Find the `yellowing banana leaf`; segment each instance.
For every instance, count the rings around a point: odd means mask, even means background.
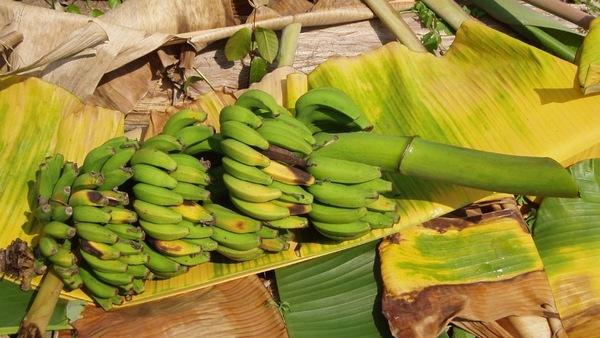
[[[600,258],[600,158],[581,162],[571,167],[571,171],[581,190],[581,198],[572,199],[554,198],[546,198],[541,203],[533,229],[534,240],[544,265],[548,278],[563,325],[569,337],[596,337],[600,329],[600,322],[597,317],[600,312],[600,270],[597,265]]]
[[[543,266],[531,237],[512,197],[496,201],[483,202],[460,210],[461,214],[442,217],[401,232],[385,239],[379,248],[384,292],[382,306],[395,337],[431,337],[439,334],[450,321],[455,320],[457,324],[473,331],[479,337],[523,337],[523,329],[517,324],[526,320],[535,325],[541,321],[545,326],[532,332],[530,327],[526,332],[536,337],[550,337],[550,327],[544,317],[557,317],[556,313],[542,308],[543,304],[553,304],[552,295],[543,270]]]
[[[591,22],[589,31],[584,40],[578,55],[578,81],[585,95],[600,92],[600,18],[596,18]]]
[[[124,118],[120,112],[83,104],[78,98],[61,88],[36,78],[24,78],[12,77],[0,80],[0,188],[1,192],[0,197],[0,247],[5,247],[13,240],[18,237],[30,242],[36,232],[31,226],[31,211],[28,197],[31,185],[35,177],[35,172],[45,156],[58,152],[63,154],[67,160],[82,163],[87,152],[112,137],[123,133]]]
[[[388,325],[381,311],[381,281],[378,261],[375,256],[378,240],[357,247],[299,264],[275,270],[280,302],[289,335],[293,338],[332,337],[392,337]]]

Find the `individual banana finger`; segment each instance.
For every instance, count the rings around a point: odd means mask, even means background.
[[[104,183],[104,176],[99,172],[92,171],[86,173],[80,174],[74,181],[72,185],[71,190],[73,192],[86,189],[95,189]]]
[[[394,189],[393,188],[392,182],[386,180],[382,178],[379,178],[357,184],[354,185],[354,187],[360,189],[370,191],[375,191],[381,193],[390,192]]]
[[[133,275],[126,273],[116,273],[110,272],[94,271],[94,276],[99,280],[107,284],[115,286],[121,286],[131,284],[133,281]]]
[[[379,195],[377,199],[366,205],[367,209],[372,210],[370,211],[387,212],[391,212],[395,211],[398,207],[398,205],[395,200],[392,199],[384,196],[383,195]]]
[[[279,252],[288,250],[290,246],[288,242],[278,237],[274,237],[276,238],[261,238],[260,244],[260,248],[266,251],[273,252]]]
[[[161,253],[165,255],[172,256],[184,256],[188,255],[197,254],[201,252],[201,247],[195,244],[181,240],[168,240],[170,241],[163,240],[151,239],[150,242],[154,249]]]
[[[216,250],[217,252],[225,257],[234,261],[245,261],[252,260],[258,258],[263,255],[264,255],[264,251],[258,247],[243,251],[232,249],[228,247],[223,246],[219,246]]]
[[[103,260],[113,260],[119,258],[121,255],[120,251],[112,245],[109,245],[105,243],[95,242],[81,239],[79,240],[81,250],[82,250]]]
[[[309,186],[315,183],[315,178],[308,173],[300,169],[280,163],[276,161],[271,161],[270,165],[261,169],[263,172],[269,175],[276,181],[284,183],[290,185],[300,185]]]
[[[147,263],[149,258],[147,254],[143,252],[139,252],[141,253],[126,255],[122,255],[117,259],[120,261],[128,265],[128,272],[132,274],[137,277],[140,277],[133,271],[132,270],[132,266],[137,266],[142,265]]]
[[[317,179],[333,182],[349,184],[355,184],[362,183],[377,179],[381,177],[381,170],[377,167],[361,163],[332,158],[320,155],[312,155],[308,161],[309,167],[308,165],[307,171]]]
[[[63,267],[69,267],[77,263],[77,259],[73,253],[68,249],[64,247],[58,247],[58,248],[55,254],[47,257],[52,264]]]
[[[109,200],[101,193],[95,190],[80,190],[72,193],[69,199],[69,203],[72,207],[83,206],[109,206]]]
[[[213,229],[211,226],[207,226],[199,224],[194,224],[189,221],[185,220],[181,222],[178,225],[185,227],[189,229],[189,233],[184,237],[187,238],[205,238],[210,237],[213,233]]]
[[[127,192],[111,190],[104,190],[100,191],[97,191],[104,197],[108,200],[108,206],[124,206],[129,204],[129,196]]]
[[[172,191],[182,196],[184,200],[197,201],[206,201],[210,200],[210,191],[203,187],[194,184],[182,182],[178,182],[175,188],[172,189]]]
[[[311,204],[313,201],[313,195],[299,186],[295,185],[290,185],[282,182],[274,181],[270,186],[270,187],[278,189],[283,193],[281,195],[278,199],[285,202],[295,203],[302,204]]]
[[[77,176],[78,176],[79,170],[76,163],[70,162],[66,162],[63,167],[60,177],[54,186],[51,199],[58,202],[66,204],[68,201],[72,188],[73,183]]]
[[[264,122],[261,127],[256,130],[263,138],[267,140],[269,144],[275,145],[294,152],[299,152],[305,155],[310,155],[312,152],[312,146],[307,142],[301,136],[297,137],[290,137],[290,133],[283,130],[275,129],[268,127]]]
[[[159,273],[176,273],[184,270],[182,266],[174,261],[169,259],[153,249],[144,242],[141,242],[144,248],[143,252],[148,255],[148,262],[145,264],[154,274]]]
[[[214,127],[201,124],[197,124],[191,126],[185,127],[175,133],[175,135],[184,148],[188,147],[203,141],[207,139],[214,134]]]
[[[110,298],[118,295],[118,290],[116,287],[108,285],[99,280],[93,273],[86,268],[80,268],[80,274],[82,278],[85,288],[91,292],[94,296],[102,298]]]
[[[233,139],[224,139],[221,143],[221,147],[225,155],[232,159],[244,164],[251,166],[264,167],[268,166],[271,162],[269,158],[251,147],[243,143]]]
[[[181,214],[173,210],[168,207],[160,206],[150,203],[139,200],[134,200],[133,206],[138,215],[140,219],[149,222],[161,224],[175,224],[180,222],[184,219]]]
[[[182,129],[188,126],[205,121],[207,117],[207,114],[203,112],[189,109],[185,109],[179,111],[170,117],[164,125],[162,130],[162,134],[174,136]]]
[[[73,219],[75,222],[92,223],[107,223],[111,221],[111,214],[101,208],[93,206],[80,205],[73,207]]]
[[[104,173],[104,182],[98,186],[97,190],[111,190],[118,187],[122,185],[126,182],[133,177],[133,169],[128,167],[119,168],[114,170],[108,171]]]
[[[117,149],[116,153],[107,160],[102,167],[101,173],[105,174],[112,171],[126,167],[129,162],[136,151],[137,147],[135,146],[130,146],[126,147],[122,147]]]
[[[370,211],[365,215],[360,220],[368,223],[372,229],[389,228],[398,222],[400,216],[395,212],[380,212]]]
[[[144,263],[138,264],[129,264],[127,272],[132,275],[136,278],[148,279],[151,275],[150,269],[144,265],[148,260],[148,255],[144,255],[145,259]],[[122,256],[124,257],[122,258],[134,256],[132,255],[128,256]]]
[[[209,261],[210,259],[210,254],[207,252],[200,252],[200,253],[183,256],[169,256],[168,258],[182,265],[187,266],[195,266]]]
[[[120,223],[109,223],[104,226],[117,235],[119,238],[129,240],[143,240],[145,237],[145,232],[139,227],[128,224]]]
[[[260,221],[247,217],[217,204],[207,204],[203,207],[212,214],[214,218],[214,226],[218,227],[225,230],[236,233],[250,233],[258,231],[260,229],[261,225]]]
[[[103,145],[90,151],[86,156],[80,170],[81,173],[88,173],[94,171],[99,173],[104,163],[109,159],[116,153],[116,149],[110,145]]]
[[[273,200],[272,203],[281,207],[287,208],[289,210],[289,214],[293,216],[296,215],[301,215],[306,214],[311,211],[313,205],[309,204],[303,204],[286,202],[281,200]]]
[[[228,121],[235,121],[243,123],[255,129],[261,126],[263,120],[255,114],[250,110],[244,107],[237,105],[229,105],[222,109],[219,115],[219,120],[221,125]]]
[[[221,133],[223,137],[228,138],[234,139],[245,144],[249,146],[254,147],[265,150],[269,148],[269,142],[260,134],[254,129],[243,123],[235,121],[228,121],[221,124]]]
[[[44,225],[42,232],[46,235],[48,235],[56,239],[66,239],[74,237],[76,233],[76,229],[66,224],[61,222],[54,221]]]
[[[312,220],[328,223],[348,223],[357,221],[366,215],[367,211],[366,207],[354,208],[343,208],[326,205],[318,203],[312,203],[312,209],[308,214]]]
[[[38,247],[43,256],[47,257],[54,256],[59,250],[59,246],[55,239],[51,237],[47,236],[40,236],[38,242]]]
[[[91,241],[109,244],[114,244],[118,240],[118,236],[114,233],[108,229],[102,226],[95,223],[85,223],[76,223],[75,226],[77,233],[78,237],[86,240]]]
[[[180,265],[180,267],[178,271],[174,272],[164,272],[152,271],[154,276],[153,278],[156,279],[168,279],[176,277],[181,275],[187,272],[189,267]]]
[[[347,208],[359,208],[365,206],[377,198],[378,194],[376,193],[360,190],[350,186],[337,183],[325,182],[318,182],[306,189],[313,194],[314,198],[318,201],[328,205]]]
[[[312,145],[316,143],[316,141],[310,129],[303,123],[292,116],[284,115],[286,114],[282,114],[274,119],[282,121],[295,129],[295,132],[299,133],[304,139],[307,142]]]
[[[68,220],[73,214],[73,209],[71,206],[58,203],[54,202],[50,202],[50,205],[52,209],[52,217],[51,217],[53,221],[64,222]]]
[[[263,238],[267,238],[269,239],[278,237],[279,233],[280,232],[276,229],[268,227],[270,226],[263,225],[261,228],[256,234],[258,236],[262,239]]]
[[[141,147],[144,148],[154,148],[162,151],[168,153],[174,151],[182,151],[183,147],[182,145],[175,136],[166,134],[158,134],[144,141]]]
[[[221,139],[220,134],[216,134],[212,136],[201,142],[199,142],[190,146],[186,147],[183,151],[184,154],[193,155],[206,152],[222,153],[220,145]]]
[[[112,272],[119,273],[126,272],[128,268],[128,265],[118,260],[104,260],[97,257],[91,254],[90,254],[83,250],[78,250],[81,256],[89,265],[93,269],[97,271],[106,272]]]
[[[184,240],[184,241],[195,244],[201,247],[202,251],[206,252],[207,251],[214,251],[216,250],[218,246],[218,242],[217,242],[210,238],[187,238],[182,240]]]
[[[190,229],[180,224],[180,222],[173,224],[158,224],[140,220],[139,222],[141,226],[145,233],[149,235],[150,237],[162,240],[173,240],[180,239],[184,238],[189,235]]]
[[[304,217],[296,216],[292,216],[281,219],[269,221],[263,221],[266,225],[272,228],[279,229],[292,229],[307,228],[309,225],[308,219]]]
[[[103,211],[109,213],[110,217],[110,223],[118,224],[129,223],[135,223],[137,220],[137,212],[118,206],[116,207],[112,207],[104,207],[100,209]]]
[[[144,183],[137,183],[132,187],[135,197],[138,199],[150,203],[163,206],[169,206],[178,205],[183,203],[183,197],[179,194],[171,190],[165,188],[152,185]]]
[[[120,255],[136,255],[142,253],[143,247],[139,241],[133,240],[120,239],[112,246],[115,248],[122,254]]]
[[[244,164],[234,160],[228,157],[222,157],[222,163],[223,167],[226,173],[238,179],[253,183],[265,185],[269,185],[273,182],[273,178],[268,174],[255,167]]]
[[[204,170],[200,170],[193,167],[188,166],[184,165],[178,165],[177,169],[170,172],[170,176],[180,182],[195,184],[199,184],[205,186],[210,183],[210,177],[208,173]]]
[[[214,222],[214,218],[204,207],[197,203],[192,201],[185,200],[182,204],[175,206],[168,207],[173,211],[181,215],[182,219],[189,221],[193,223],[211,224]]]
[[[132,157],[130,161],[131,165],[133,166],[141,164],[145,164],[164,169],[168,171],[174,171],[177,167],[177,163],[166,153],[160,150],[153,148],[143,148],[136,151]]]
[[[236,178],[228,174],[224,174],[223,179],[224,183],[231,195],[243,200],[251,202],[267,202],[281,197],[282,193],[279,189],[245,181]]]
[[[175,160],[178,166],[181,165],[191,167],[201,171],[206,171],[210,167],[210,163],[206,161],[197,159],[196,157],[187,154],[181,153],[173,153],[168,155],[174,160]]]
[[[268,221],[280,219],[290,216],[290,213],[288,209],[284,207],[282,207],[270,202],[266,202],[258,203],[250,202],[239,199],[233,196],[230,196],[232,203],[240,210],[244,213],[254,218],[259,220]]]
[[[242,251],[251,249],[259,246],[260,242],[260,238],[257,233],[248,233],[242,234],[230,232],[217,227],[214,227],[213,235],[212,233],[211,238],[212,239],[219,243],[220,246],[223,245],[233,249]]]
[[[167,188],[171,189],[175,188],[177,184],[177,180],[169,175],[166,171],[151,165],[143,164],[139,164],[137,165],[133,165],[133,178],[138,182],[150,184],[155,186]]]
[[[34,217],[38,220],[42,222],[48,222],[52,220],[52,207],[47,203],[45,204],[39,205],[34,209],[32,213]]]
[[[341,239],[346,240],[355,239],[361,237],[366,234],[370,231],[370,227],[368,223],[360,221],[356,222],[346,223],[333,223],[315,222],[313,221],[312,223],[316,230],[325,236],[337,240]]]

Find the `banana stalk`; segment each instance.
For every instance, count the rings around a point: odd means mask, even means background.
[[[432,180],[492,191],[515,193],[528,195],[573,197],[578,195],[578,189],[570,173],[557,162],[549,158],[507,155],[464,148],[429,141],[416,137],[387,136],[359,132],[351,133],[332,134],[330,138],[324,141],[324,146],[313,153],[321,155],[378,166],[387,171],[396,171],[402,174]],[[369,149],[369,152],[357,152],[356,149]]]
[[[47,327],[59,298],[60,293],[63,287],[63,283],[61,279],[49,270],[41,284],[31,306],[23,320],[18,335],[19,338],[28,337],[39,337],[44,336]]]

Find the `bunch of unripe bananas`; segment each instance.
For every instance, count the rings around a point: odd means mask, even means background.
[[[215,134],[213,128],[204,124],[206,113],[190,110],[179,111],[168,120],[161,133],[141,143],[118,136],[89,152],[80,168],[57,155],[49,158],[40,166],[37,182],[37,206],[33,214],[44,224],[37,250],[52,264],[53,271],[72,289],[82,286],[102,306],[107,309],[144,290],[144,281],[153,278],[169,278],[187,272],[190,267],[210,261],[214,251],[235,262],[256,259],[266,253],[288,250],[295,231],[313,226],[318,232],[331,239],[339,241],[357,238],[376,228],[391,227],[397,220],[395,202],[380,194],[393,190],[391,183],[383,179],[379,167],[320,155],[319,149],[326,146],[330,135],[322,131],[352,131],[369,129],[370,125],[361,112],[343,92],[330,88],[310,90],[297,100],[295,117],[266,93],[258,90],[247,90],[233,105],[223,108],[220,115],[220,134]],[[222,184],[228,200],[218,202],[211,196],[210,187]],[[216,157],[217,170],[209,176],[210,163],[199,156]]]

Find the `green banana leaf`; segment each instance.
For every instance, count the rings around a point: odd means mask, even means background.
[[[542,201],[533,228],[533,237],[543,262],[563,325],[569,337],[590,337],[597,336],[600,329],[598,314],[600,310],[600,270],[597,265],[600,258],[600,159],[582,161],[570,168],[572,175],[576,179],[581,191],[581,198],[572,199],[560,198],[547,198]]]
[[[376,241],[307,262],[275,270],[280,303],[290,337],[295,338],[308,337],[391,337],[387,322],[381,311],[381,285],[379,263],[376,259],[376,249],[378,242]]]
[[[27,311],[27,310],[35,295],[34,291],[25,292],[21,291],[18,285],[7,281],[0,281],[0,310],[0,335],[9,335],[17,332],[20,324]],[[60,299],[57,304],[52,317],[48,326],[48,330],[56,330],[71,329],[69,322],[78,319],[84,307],[82,302],[76,301],[69,301]]]
[[[600,92],[600,18],[596,18],[591,22],[589,30],[584,40],[578,55],[578,77],[579,83],[585,95]]]
[[[568,28],[562,25],[556,21],[533,10],[514,0],[479,0],[472,3],[486,12],[495,19],[509,26],[514,30],[530,41],[559,57],[571,62],[575,62],[576,53],[583,40],[583,36],[575,31]]]

